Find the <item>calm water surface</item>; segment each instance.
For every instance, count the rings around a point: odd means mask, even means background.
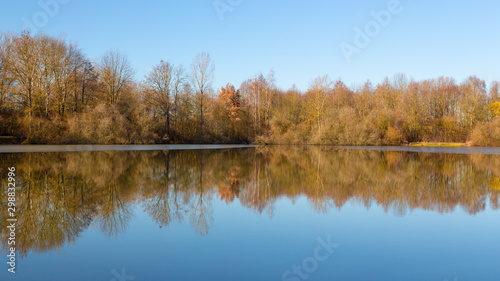
[[[3,259],[0,280],[99,280],[106,281],[137,280],[447,280],[500,280],[499,254],[500,250],[500,155],[358,150],[323,147],[272,147],[268,148],[242,148],[222,150],[47,152],[0,154],[0,178],[1,184],[0,241]],[[18,230],[16,234],[17,263],[15,276],[7,271],[7,170],[11,166],[16,168]]]

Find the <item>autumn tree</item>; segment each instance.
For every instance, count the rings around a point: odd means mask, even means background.
[[[224,106],[226,111],[227,117],[230,120],[238,120],[239,118],[238,116],[241,105],[241,97],[239,91],[235,90],[234,86],[228,83],[226,87],[222,87],[219,92],[218,99]]]
[[[242,99],[239,90],[235,90],[234,86],[228,83],[225,87],[221,87],[217,100],[217,102],[220,108],[219,111],[220,112],[218,118],[220,122],[224,124],[223,128],[225,136],[229,137],[229,139],[237,141],[246,141],[246,136],[245,128],[247,119],[242,109]]]
[[[199,113],[199,126],[200,130],[199,135],[201,141],[204,135],[203,128],[203,119],[204,111],[206,108],[206,102],[212,90],[212,86],[214,78],[214,74],[215,66],[211,59],[210,54],[203,52],[196,56],[192,62],[191,67],[191,79],[193,87],[195,92],[196,106]]]
[[[363,85],[358,87],[354,92],[353,97],[353,106],[357,112],[361,116],[367,116],[375,107],[374,103],[373,94],[373,87],[372,83],[368,80]]]
[[[422,141],[424,129],[428,121],[428,112],[426,109],[426,104],[424,99],[420,93],[419,84],[415,82],[411,82],[408,86],[407,93],[403,96],[402,103],[402,111],[404,120],[402,125],[406,139],[410,142]]]
[[[173,83],[175,67],[171,63],[162,61],[158,64],[145,76],[145,82],[147,86],[147,92],[151,94],[148,97],[148,102],[156,114],[162,115],[165,119],[166,138],[171,139],[170,125],[171,119],[171,104],[172,106],[171,94],[174,82]]]
[[[318,134],[322,133],[321,132],[323,115],[325,110],[325,103],[329,94],[331,90],[331,82],[326,74],[325,76],[319,77],[313,80],[306,95],[309,96],[310,110],[311,117],[313,121],[316,125]]]
[[[178,125],[180,117],[179,115],[180,111],[180,107],[182,100],[183,91],[188,84],[188,80],[185,71],[184,66],[180,65],[173,70],[172,86],[173,104],[172,113],[174,134],[178,134]]]
[[[490,100],[490,102],[493,102],[500,101],[500,82],[496,81],[493,81],[490,86],[489,96]]]
[[[243,100],[245,100],[245,109],[248,113],[251,120],[251,126],[252,138],[261,135],[267,135],[269,131],[271,120],[276,111],[272,109],[276,106],[278,89],[275,84],[275,74],[272,69],[266,77],[261,73],[252,78],[247,80],[242,83],[239,89]]]
[[[271,119],[270,132],[271,141],[277,142],[278,140],[282,143],[296,143],[298,139],[301,139],[309,133],[306,129],[300,128],[309,117],[302,92],[294,85],[294,86],[286,91],[277,90],[276,92],[275,103],[273,108],[274,113]]]
[[[79,112],[86,106],[91,105],[95,105],[99,99],[98,95],[99,87],[99,77],[96,69],[93,63],[88,59],[84,59],[83,64],[80,70],[79,78],[75,78],[75,88],[80,90],[75,90],[75,111]],[[80,101],[80,107],[78,107],[77,97]]]
[[[330,96],[331,96],[331,101],[333,105],[337,110],[338,111],[343,107],[348,106],[352,106],[353,100],[353,94],[352,90],[347,87],[344,82],[339,79],[333,85]]]
[[[265,116],[265,120],[267,128],[269,128],[270,124],[271,117],[271,110],[273,106],[277,92],[275,83],[276,79],[275,77],[275,73],[272,69],[268,74],[267,79],[267,84],[265,88],[264,89],[264,98]]]
[[[35,112],[38,108],[40,97],[40,87],[39,80],[41,68],[39,68],[41,57],[40,46],[37,42],[40,37],[34,37],[24,31],[20,36],[13,35],[9,36],[4,39],[3,43],[6,44],[5,50],[10,56],[5,58],[4,63],[5,67],[11,74],[16,81],[15,98],[19,103],[28,120],[28,140],[32,133],[32,123]]]
[[[101,58],[99,65],[99,74],[100,80],[103,85],[103,90],[109,104],[116,104],[120,95],[128,84],[132,82],[134,71],[127,58],[127,57],[116,50],[108,50]]]
[[[43,116],[48,117],[50,112],[54,112],[61,116],[65,115],[70,107],[75,111],[78,107],[79,100],[78,95],[79,88],[76,84],[79,77],[84,66],[84,57],[81,51],[76,44],[69,44],[60,38],[54,38],[46,36],[42,36],[39,41],[41,62],[43,66],[41,68],[40,77],[41,96],[43,99]]]
[[[498,100],[497,102],[493,102],[488,105],[488,108],[490,112],[491,118],[493,118],[500,117],[500,103]]]
[[[473,129],[475,125],[485,120],[487,115],[486,107],[487,103],[486,90],[486,86],[485,81],[478,78],[474,76],[471,76],[463,82],[460,86],[460,90],[463,96],[460,101],[459,108],[459,119],[466,131],[469,132]]]
[[[15,80],[12,74],[8,68],[8,61],[11,55],[10,50],[7,45],[8,41],[8,35],[4,34],[0,34],[0,114],[4,113],[8,107],[14,107],[14,101],[12,98],[12,92]]]

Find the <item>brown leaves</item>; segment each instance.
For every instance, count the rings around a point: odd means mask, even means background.
[[[241,108],[241,96],[239,92],[240,91],[236,91],[234,86],[228,83],[225,87],[221,87],[218,98],[219,102],[223,104],[225,108],[228,120],[235,121],[239,120],[238,112]]]

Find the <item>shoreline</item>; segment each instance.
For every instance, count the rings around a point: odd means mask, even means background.
[[[344,146],[340,148],[356,150],[364,150],[387,151],[408,152],[431,153],[435,153],[458,154],[472,154],[495,155],[500,155],[500,148],[496,147],[449,147],[427,146],[369,146]]]
[[[0,154],[13,153],[51,152],[74,152],[97,151],[147,151],[170,150],[206,150],[225,149],[248,148],[258,147],[258,145],[230,145],[196,144],[188,144],[146,145],[24,145],[0,145]]]
[[[231,149],[252,148],[263,147],[263,145],[251,144],[233,144],[229,145],[225,144],[171,144],[141,145],[136,145],[0,145],[0,154],[17,153],[55,152],[74,152],[97,151],[148,151],[171,150],[212,150]],[[449,147],[427,146],[347,146],[325,145],[315,145],[277,144],[267,144],[266,146],[295,146],[299,147],[310,146],[317,146],[330,147],[338,149],[364,150],[381,151],[394,151],[403,152],[426,153],[472,154],[500,155],[500,148],[496,147]]]

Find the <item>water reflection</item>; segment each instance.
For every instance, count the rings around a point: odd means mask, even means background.
[[[466,155],[344,150],[322,147],[297,148],[293,147],[272,147],[274,148],[213,151],[176,151],[49,153],[12,154],[0,155],[0,177],[2,186],[6,186],[7,167],[16,166],[17,197],[18,203],[17,216],[20,231],[17,235],[17,247],[23,257],[29,252],[42,253],[76,241],[81,233],[92,225],[110,237],[115,237],[126,231],[128,223],[133,216],[132,208],[139,204],[159,227],[166,227],[175,222],[187,222],[199,236],[208,234],[214,222],[212,203],[217,200],[230,204],[240,204],[255,212],[266,213],[272,217],[276,200],[284,196],[294,201],[300,196],[306,196],[317,212],[326,212],[332,208],[339,208],[352,199],[367,207],[376,204],[402,217],[410,210],[417,208],[439,212],[451,212],[460,207],[472,215],[485,209],[488,201],[492,209],[498,209],[500,186],[500,157],[495,155]],[[7,221],[6,212],[0,212],[2,249],[6,251]],[[6,189],[1,189],[0,200],[6,202]]]

